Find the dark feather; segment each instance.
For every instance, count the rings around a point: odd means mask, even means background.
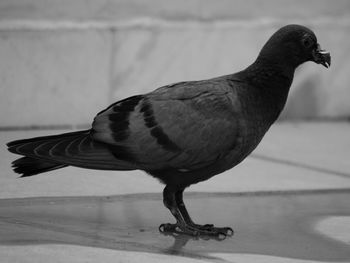
[[[91,131],[89,130],[85,130],[81,131],[78,131],[72,132],[56,135],[43,136],[27,139],[22,139],[9,142],[7,145],[9,147],[9,151],[11,151],[11,148],[16,146],[17,145],[22,145],[29,142],[32,143],[38,141],[50,140],[54,139],[58,139],[63,136],[66,137],[68,137],[80,135],[83,133],[88,133]]]
[[[54,162],[44,161],[46,160],[32,158],[28,157],[22,157],[12,162],[12,166],[14,171],[19,174],[21,174],[21,177],[26,177],[36,175],[45,172],[50,171],[68,166],[66,165]]]

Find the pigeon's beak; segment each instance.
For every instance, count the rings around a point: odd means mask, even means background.
[[[312,52],[313,59],[315,63],[321,64],[327,68],[329,68],[331,64],[331,58],[330,53],[324,50],[323,51],[318,43],[317,46]]]

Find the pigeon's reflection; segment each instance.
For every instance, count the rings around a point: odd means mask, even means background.
[[[191,236],[183,234],[179,232],[162,232],[160,231],[161,234],[165,236],[170,236],[174,238],[174,242],[173,245],[168,248],[164,250],[165,253],[174,255],[183,254],[183,250],[187,244],[189,240],[196,241],[208,241],[210,240],[223,241],[228,238],[230,238],[233,236],[228,236],[218,235],[214,236],[214,235],[211,236],[207,235]]]

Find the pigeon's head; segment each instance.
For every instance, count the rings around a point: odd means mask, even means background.
[[[271,37],[267,42],[259,54],[262,58],[289,64],[290,65],[295,67],[307,61],[313,61],[328,68],[331,63],[330,53],[321,49],[320,44],[318,44],[316,36],[313,31],[312,31],[306,27],[298,25],[288,25],[281,28],[275,33]]]

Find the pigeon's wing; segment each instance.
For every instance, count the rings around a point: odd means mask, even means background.
[[[235,144],[237,133],[237,120],[234,109],[235,100],[232,91],[217,81],[203,81],[201,82],[187,82],[163,87],[149,94],[131,97],[113,104],[95,117],[93,125],[93,138],[109,145],[116,158],[126,160],[137,164],[141,169],[150,170],[169,168],[184,169],[195,169],[205,167],[227,153]]]

